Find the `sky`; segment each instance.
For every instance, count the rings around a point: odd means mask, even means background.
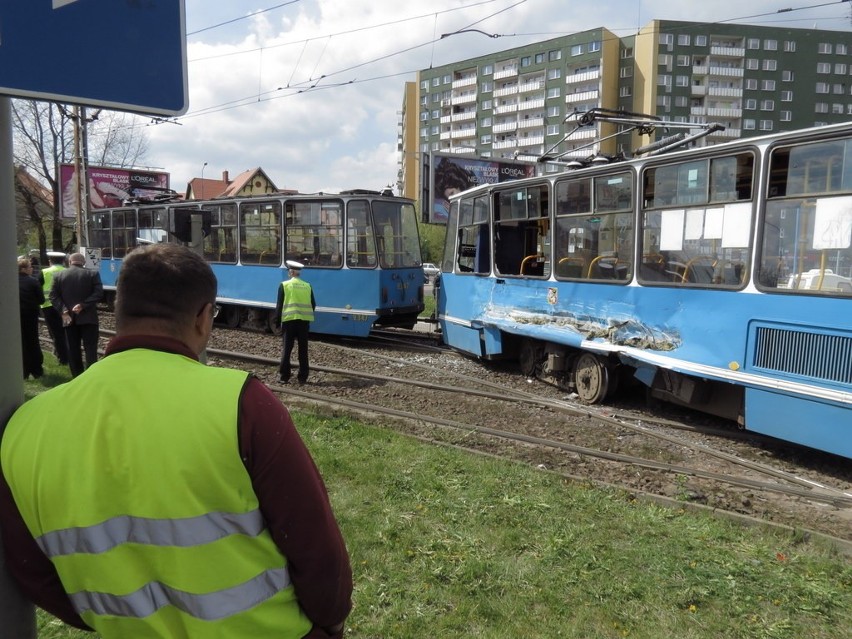
[[[187,64],[189,107],[184,115],[163,120],[139,118],[150,143],[144,164],[171,174],[171,188],[183,193],[192,177],[218,178],[227,170],[232,178],[245,170],[261,167],[277,186],[309,193],[358,188],[379,190],[396,183],[398,165],[397,134],[405,81],[415,81],[417,71],[602,26],[618,35],[630,35],[654,19],[760,24],[764,26],[846,30],[852,27],[852,2],[846,1],[768,0],[688,0],[676,3],[669,0],[600,0],[594,3],[571,0],[431,0],[427,3],[390,0],[231,0],[226,2],[186,0]],[[478,29],[486,33],[469,32],[440,37],[464,29]]]

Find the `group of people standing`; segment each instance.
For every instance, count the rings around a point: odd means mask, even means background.
[[[103,288],[99,273],[95,270],[85,268],[85,257],[80,253],[72,253],[66,262],[66,254],[59,252],[48,252],[49,266],[41,270],[36,278],[32,259],[23,256],[18,259],[23,376],[37,378],[43,375],[43,355],[39,341],[38,318],[43,316],[54,346],[54,352],[60,364],[69,366],[72,376],[76,377],[97,360],[98,334],[98,316],[96,306],[103,296]]]

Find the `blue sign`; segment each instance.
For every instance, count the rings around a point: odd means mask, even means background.
[[[148,114],[179,115],[188,109],[185,24],[185,0],[0,0],[0,94],[124,110]]]

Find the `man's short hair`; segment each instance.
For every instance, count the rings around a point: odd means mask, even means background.
[[[119,329],[124,321],[152,319],[179,323],[189,320],[198,314],[206,303],[215,303],[217,288],[216,278],[208,263],[199,255],[185,246],[167,243],[135,247],[124,259],[116,285],[116,324]]]
[[[85,256],[80,253],[73,253],[69,258],[69,263],[73,265],[77,265],[81,266],[85,265]]]
[[[25,272],[28,268],[32,267],[31,261],[25,257],[18,257],[17,262],[19,272]]]

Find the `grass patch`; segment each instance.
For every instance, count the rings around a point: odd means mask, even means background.
[[[356,587],[347,638],[481,637],[490,639],[535,637],[658,639],[662,638],[831,639],[846,637],[852,621],[852,562],[815,543],[802,545],[791,535],[755,528],[744,528],[722,519],[630,501],[622,494],[566,482],[558,476],[511,463],[421,443],[396,433],[341,418],[327,418],[294,411],[298,426],[324,476],[352,558]],[[91,639],[95,635],[72,630],[39,611],[40,639]]]

